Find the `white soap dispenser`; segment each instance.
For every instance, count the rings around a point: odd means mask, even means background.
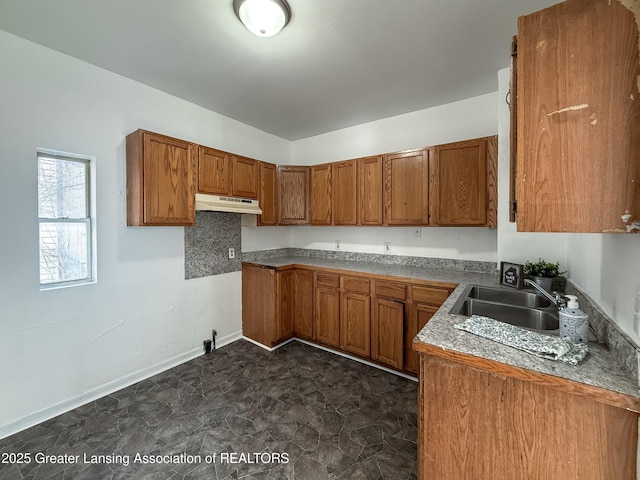
[[[588,343],[589,335],[588,315],[579,309],[579,305],[576,296],[572,295],[564,295],[568,300],[566,306],[559,311],[559,321],[560,337],[571,341],[575,343]]]

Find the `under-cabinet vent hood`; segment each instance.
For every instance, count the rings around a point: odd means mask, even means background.
[[[196,193],[196,211],[214,211],[236,213],[263,214],[261,208],[260,210],[258,200],[220,196]]]

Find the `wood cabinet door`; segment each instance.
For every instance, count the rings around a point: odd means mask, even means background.
[[[311,204],[310,223],[313,225],[331,225],[332,219],[331,201],[332,197],[332,164],[313,165],[310,169],[311,183]]]
[[[430,223],[434,225],[454,226],[459,225],[479,226],[487,224],[487,207],[488,203],[487,186],[487,138],[481,138],[472,140],[436,146],[430,160],[430,183],[429,187],[430,215]]]
[[[346,291],[341,293],[340,322],[341,331],[340,338],[340,346],[342,350],[364,357],[370,357],[370,296],[360,293]]]
[[[316,340],[321,343],[329,346],[340,347],[340,294],[339,289],[332,287],[320,286],[316,286],[315,291],[315,311],[314,320],[316,336]]]
[[[278,292],[279,296],[277,302],[279,310],[279,314],[277,315],[276,330],[270,345],[274,345],[293,336],[294,330],[294,306],[295,300],[294,277],[294,269],[289,269],[278,272]]]
[[[333,164],[332,177],[332,194],[331,199],[332,205],[333,225],[358,225],[357,208],[357,160],[347,160],[349,161],[338,162]]]
[[[261,175],[260,176],[260,190],[259,203],[263,213],[258,216],[258,225],[269,226],[277,225],[277,193],[276,170],[276,165],[264,162],[260,162]]]
[[[358,200],[358,225],[383,225],[383,157],[380,155],[358,159],[358,186],[357,190]]]
[[[313,301],[314,297],[313,290],[313,273],[308,270],[296,269],[294,275],[294,334],[298,337],[310,340],[315,340],[315,335],[313,317]]]
[[[385,155],[383,162],[384,208],[384,222],[388,225],[428,225],[428,214],[428,164],[429,150],[421,149]]]
[[[435,314],[440,306],[416,303],[410,305],[410,312],[405,325],[405,335],[404,352],[405,362],[404,369],[409,372],[417,374],[419,363],[418,353],[412,349],[413,339],[417,334]]]
[[[232,196],[238,197],[258,199],[260,172],[259,162],[252,159],[239,156],[233,156],[232,169]]]
[[[607,0],[565,1],[538,12],[518,18],[517,123],[517,230],[523,231],[568,232],[590,232],[627,231],[621,217],[626,211],[636,220],[640,219],[640,87],[638,80],[640,74],[637,14],[637,2],[611,2]]]
[[[309,183],[310,171],[309,167],[299,166],[294,167],[282,166],[278,166],[278,173],[279,207],[279,224],[285,225],[298,224],[309,224],[309,193],[310,187]]]
[[[264,345],[271,346],[276,332],[276,293],[277,289],[275,269],[243,264],[242,269],[242,332],[244,336]]]
[[[371,356],[373,360],[399,370],[403,370],[404,358],[404,339],[405,307],[404,303],[384,298],[374,297],[373,304],[371,334]]]
[[[232,166],[231,157],[229,153],[202,146],[198,146],[198,192],[203,193],[217,195],[230,195],[231,191],[231,170]]]
[[[177,226],[193,225],[195,221],[196,148],[194,144],[184,141],[146,131],[139,131],[132,134],[131,141],[137,145],[130,145],[127,139],[127,161],[129,162],[130,146],[133,148],[131,162],[138,164],[133,168],[127,167],[127,175],[134,175],[139,178],[128,178],[128,196],[132,196],[128,220],[130,225],[154,225]]]

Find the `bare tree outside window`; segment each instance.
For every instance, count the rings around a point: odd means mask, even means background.
[[[83,283],[92,279],[91,242],[91,224],[89,198],[89,161],[84,159],[47,154],[38,152],[38,199],[40,266],[40,286],[53,286],[74,283]]]

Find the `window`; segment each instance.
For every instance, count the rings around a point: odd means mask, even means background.
[[[39,265],[41,289],[93,282],[92,224],[90,198],[90,159],[63,154],[64,155],[38,151],[38,205],[39,227]]]

